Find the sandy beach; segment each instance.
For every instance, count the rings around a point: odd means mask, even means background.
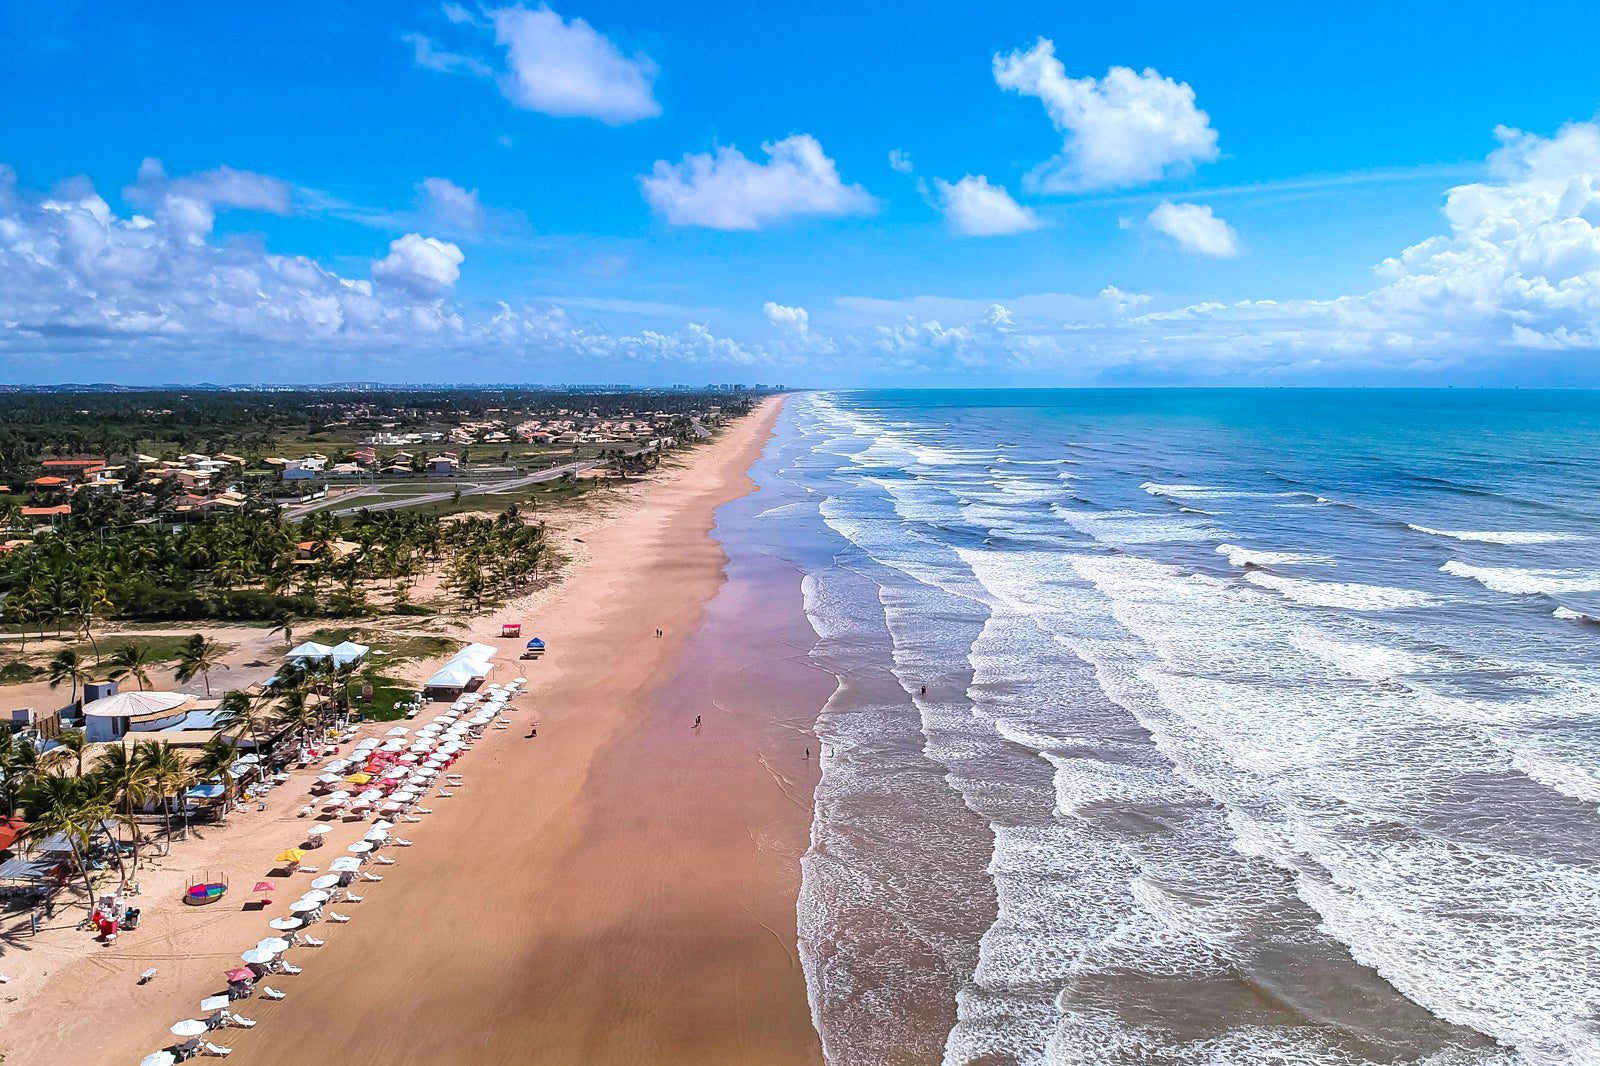
[[[326,947],[299,956],[305,974],[283,980],[288,999],[241,1005],[261,1025],[251,1032],[227,1032],[237,1062],[820,1063],[795,946],[795,896],[808,829],[815,760],[807,756],[809,722],[827,689],[804,661],[808,638],[795,581],[757,562],[727,586],[727,557],[710,532],[716,507],[751,490],[747,471],[768,439],[781,402],[773,400],[583,530],[581,552],[557,586],[474,622],[469,637],[497,635],[499,617],[520,617],[551,644],[542,662],[514,664],[531,682],[512,706],[511,729],[491,732],[461,763],[468,783],[410,834],[416,841],[369,891],[350,924],[329,931]],[[161,937],[127,936],[120,945],[42,976],[6,1013],[0,1049],[7,1064],[132,1061],[171,1041],[165,1029],[218,987],[221,969],[266,931],[267,912],[173,915]],[[243,837],[224,857],[234,884],[254,882],[299,831],[291,822],[228,829]],[[147,965],[162,971],[149,987],[133,984]],[[298,875],[283,894],[305,889]]]

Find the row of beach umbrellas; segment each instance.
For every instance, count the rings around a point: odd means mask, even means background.
[[[373,737],[359,743],[352,758],[329,764],[317,782],[326,786],[349,781],[342,774],[352,770],[374,780],[364,769],[376,755],[394,757],[393,766],[381,769],[376,779],[396,786],[387,794],[379,787],[354,794],[341,788],[324,797],[325,801],[354,810],[380,802],[404,810],[414,804],[483,728],[493,722],[524,683],[520,677],[502,686],[488,686],[484,694],[469,694],[428,725],[421,727],[408,746],[409,729],[401,726],[391,727],[383,741]],[[360,874],[371,853],[392,842],[394,823],[382,818],[326,867],[327,871],[312,879],[310,889],[288,906],[289,914],[268,921],[273,933],[239,956],[246,965],[224,973],[230,985],[253,980],[267,972],[299,972],[281,961],[307,926],[318,920],[325,905],[335,900],[334,893]],[[187,1018],[170,1026],[170,1033],[189,1043],[181,1049],[186,1053],[226,1054],[227,1050],[200,1041],[218,1022]],[[227,1014],[228,996],[217,996],[201,1001],[202,1009],[215,1008],[228,1018],[220,1024],[250,1027],[256,1023]],[[179,1054],[165,1048],[145,1057],[140,1066],[172,1066]],[[298,863],[305,855],[304,849],[290,848],[279,854],[276,861]],[[331,832],[329,825],[317,824],[307,834],[319,838]],[[259,882],[257,891],[271,891],[271,883]],[[468,708],[475,713],[463,719]]]

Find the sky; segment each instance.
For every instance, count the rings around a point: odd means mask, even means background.
[[[270,5],[58,3],[0,7],[0,282],[0,383],[289,383],[342,381],[660,384],[737,381],[809,386],[1192,385],[1600,386],[1600,73],[1588,50],[1552,44],[1600,36],[1600,5],[1558,2],[1523,20],[1486,3],[1339,4],[1323,12],[1281,3],[811,3],[800,8],[705,1],[690,5],[561,0],[555,6],[385,2]]]

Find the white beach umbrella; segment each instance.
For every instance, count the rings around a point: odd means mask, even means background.
[[[274,953],[262,950],[258,948],[254,948],[241,954],[241,959],[248,964],[257,965],[264,965],[270,963],[274,957]]]
[[[313,890],[327,890],[338,886],[341,882],[341,878],[333,874],[317,876],[311,883]]]
[[[328,772],[321,775],[316,779],[318,783],[326,785],[334,785],[341,781],[341,777],[337,773]]]
[[[311,827],[307,830],[307,835],[312,836],[322,836],[331,832],[331,827],[319,824]]]
[[[347,769],[350,765],[350,760],[346,759],[341,759],[328,763],[325,769],[329,774],[337,774]]]
[[[289,917],[276,918],[269,922],[269,926],[275,930],[282,932],[288,932],[296,930],[302,927],[304,923],[300,918]],[[294,910],[293,906],[289,909]]]
[[[385,819],[379,819],[373,823],[372,828],[376,830],[388,830],[393,828],[394,823]]]
[[[288,950],[291,946],[287,940],[280,937],[268,937],[258,942],[255,949],[274,954],[279,954]]]
[[[369,843],[376,845],[386,842],[389,838],[388,830],[374,829],[364,835],[363,841]]]
[[[313,890],[305,893],[301,898],[305,900],[311,901],[319,904],[324,903],[331,898],[330,892],[320,890]]]
[[[406,747],[405,743],[399,740],[395,740],[384,744],[380,751],[387,753],[394,753],[404,751]]]
[[[357,751],[368,751],[379,746],[383,742],[377,738],[367,738],[357,744]]]
[[[390,737],[404,737],[409,733],[409,729],[406,727],[395,726],[387,731],[386,735]]]
[[[344,856],[335,859],[329,866],[329,870],[336,874],[359,872],[361,867],[360,860],[352,856]]]
[[[417,794],[409,788],[401,788],[391,795],[390,799],[396,803],[401,805],[415,801]]]
[[[373,850],[373,845],[369,842],[363,840],[355,842],[348,846],[347,850],[352,853],[358,855],[363,855]]]
[[[413,765],[420,762],[420,755],[415,753],[410,753],[402,755],[398,761],[402,764],[408,765]]]
[[[176,1023],[170,1027],[169,1031],[174,1035],[184,1038],[190,1038],[202,1035],[208,1031],[207,1022],[196,1019],[188,1019]]]
[[[320,908],[321,903],[311,900],[302,898],[293,902],[290,906],[291,913],[300,914],[306,914],[314,911]]]
[[[177,1060],[174,1053],[164,1050],[160,1050],[144,1057],[141,1061],[140,1066],[174,1066]]]
[[[351,794],[348,790],[341,789],[329,794],[326,798],[327,802],[334,803],[341,802],[350,798]]]

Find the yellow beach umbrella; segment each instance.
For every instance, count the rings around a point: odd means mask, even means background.
[[[359,785],[369,783],[372,779],[371,775],[364,772],[358,772],[347,777],[346,780],[351,783]]]
[[[305,856],[305,851],[298,848],[291,848],[279,853],[275,861],[282,863],[299,863]]]

